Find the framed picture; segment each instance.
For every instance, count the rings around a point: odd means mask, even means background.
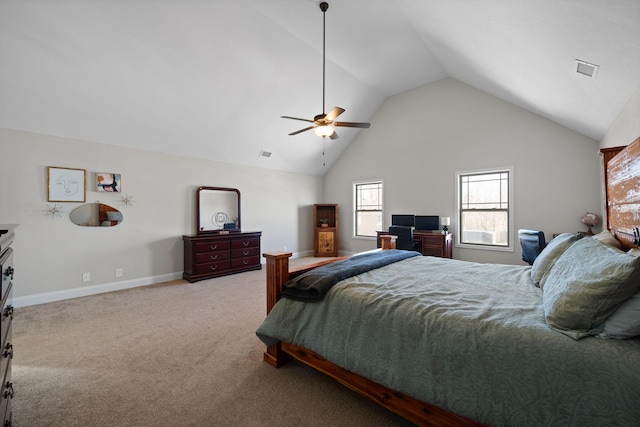
[[[82,169],[54,167],[48,166],[48,201],[53,202],[85,202],[86,194],[86,170]]]
[[[97,187],[98,191],[115,192],[122,192],[121,183],[121,174],[109,173],[96,173],[96,179]]]

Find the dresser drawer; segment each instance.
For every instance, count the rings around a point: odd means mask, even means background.
[[[255,256],[259,255],[260,249],[259,247],[248,247],[250,248],[239,249],[235,249],[231,251],[231,258],[233,259],[246,257],[251,256]]]
[[[441,247],[427,247],[423,246],[421,251],[423,256],[443,257],[443,251]]]
[[[10,422],[12,418],[12,399],[14,395],[13,385],[11,381],[11,366],[10,363],[7,367],[6,374],[0,392],[0,416],[3,416],[2,420],[4,420],[2,426],[9,426],[12,424]]]
[[[196,254],[228,250],[230,246],[230,242],[227,240],[222,240],[220,241],[201,242],[195,244],[195,252]]]
[[[423,248],[425,246],[427,246],[442,247],[443,241],[443,235],[435,234],[432,235],[422,235],[421,239]]]
[[[221,261],[228,260],[230,256],[230,253],[227,249],[226,251],[222,251],[203,253],[196,253],[195,258],[197,264],[209,263]]]
[[[12,294],[12,287],[10,286],[6,296],[7,296],[2,307],[2,311],[0,314],[0,346],[4,345],[10,335],[10,327],[13,317]]]
[[[255,247],[259,247],[260,243],[260,238],[258,237],[247,237],[249,238],[236,239],[232,240],[231,243],[231,249],[238,249]]]
[[[259,266],[260,264],[260,257],[256,255],[257,256],[252,256],[248,257],[233,259],[231,261],[231,267],[232,269],[249,267],[252,266]]]
[[[0,298],[4,299],[6,293],[12,280],[14,275],[13,262],[13,248],[8,248],[3,254],[0,260],[0,267],[2,284],[1,285]]]
[[[9,338],[3,346],[2,346],[0,354],[0,378],[6,380],[9,367],[10,367],[11,361],[13,357],[13,344],[10,336]],[[9,334],[11,330],[9,327]]]
[[[220,261],[211,263],[203,264],[196,264],[195,269],[195,274],[199,275],[202,274],[211,274],[224,271],[230,269],[230,264],[229,260]]]

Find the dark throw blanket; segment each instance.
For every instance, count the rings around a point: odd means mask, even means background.
[[[294,300],[308,302],[320,301],[328,290],[341,280],[399,261],[405,259],[422,255],[418,252],[401,250],[385,250],[383,251],[362,254],[337,262],[318,267],[286,282],[283,286],[282,296]]]

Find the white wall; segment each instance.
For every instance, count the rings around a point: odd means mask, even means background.
[[[625,146],[633,142],[636,138],[640,137],[640,86],[631,94],[630,98],[625,106],[615,119],[600,143],[601,148],[621,146]]]
[[[242,199],[242,229],[262,231],[262,252],[287,250],[306,255],[313,247],[311,229],[313,204],[322,199],[322,181],[320,177],[278,172],[266,169],[236,166],[208,161],[36,134],[0,128],[0,224],[19,223],[14,244],[17,285],[14,294],[18,306],[109,290],[181,278],[183,267],[182,235],[195,233],[194,189],[202,185],[239,188]],[[56,203],[64,209],[62,217],[51,219],[43,211],[54,203],[47,202],[47,165],[87,169],[87,202],[99,201],[119,209],[124,214],[124,221],[116,227],[79,227],[70,222],[68,213],[80,203]],[[133,196],[133,206],[126,207],[121,204],[121,194],[97,192],[93,181],[95,172],[113,172],[122,174],[123,195]],[[82,282],[83,272],[91,272],[91,282]],[[115,278],[115,268],[124,269],[123,277]]]
[[[355,252],[375,248],[375,241],[353,238],[352,199],[352,181],[380,178],[384,180],[384,222],[388,228],[391,213],[409,213],[448,216],[452,218],[451,232],[456,232],[455,172],[507,166],[514,166],[515,228],[543,229],[549,240],[554,233],[587,230],[579,220],[586,211],[601,213],[598,142],[453,79],[449,78],[388,98],[373,117],[371,129],[362,131],[325,177],[324,202],[340,204],[340,251]],[[519,244],[516,237],[514,253],[454,248],[454,258],[483,262],[522,264]]]

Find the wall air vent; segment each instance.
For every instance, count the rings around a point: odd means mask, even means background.
[[[270,152],[262,150],[259,155],[259,157],[264,157],[268,158],[273,154]]]
[[[577,70],[576,68],[577,73],[590,77],[595,78],[599,67],[598,65],[593,64],[580,60],[576,59],[577,65]]]

